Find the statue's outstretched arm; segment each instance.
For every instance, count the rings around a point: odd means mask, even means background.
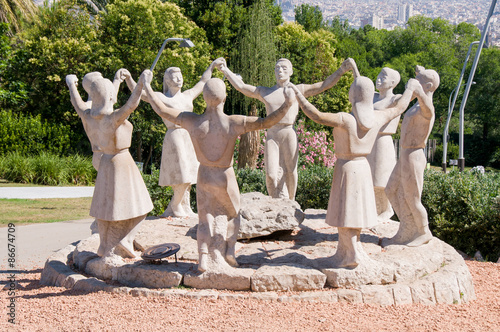
[[[244,132],[254,131],[257,130],[269,128],[278,123],[284,116],[287,113],[294,101],[295,95],[294,91],[288,87],[284,87],[283,92],[285,99],[284,103],[274,112],[263,118],[255,117],[246,117],[245,122],[245,126]]]
[[[299,105],[307,117],[316,122],[320,124],[329,126],[334,127],[342,125],[343,121],[342,120],[342,113],[327,113],[321,112],[305,98],[303,94],[299,91],[297,87],[291,84],[289,86],[295,91],[297,102],[298,100]]]
[[[206,83],[212,76],[213,70],[216,66],[220,64],[222,58],[219,58],[212,62],[210,65],[205,71],[202,76],[200,80],[194,87],[190,89],[185,91],[184,94],[189,95],[192,99],[193,100],[200,95],[203,90],[203,88]]]
[[[217,65],[218,69],[222,72],[234,88],[245,95],[245,96],[261,100],[261,97],[257,87],[244,83],[242,79],[228,68],[226,62],[223,58],[218,58],[216,61],[220,60],[222,62]]]
[[[322,82],[318,82],[314,84],[301,84],[296,87],[302,92],[305,97],[313,96],[323,92],[335,86],[343,75],[350,70],[354,71],[353,72],[354,79],[359,76],[359,72],[357,66],[355,62],[352,58],[347,58],[342,64],[334,73],[329,76]]]
[[[153,75],[150,70],[146,70],[141,74],[138,85],[141,84],[141,90],[143,85],[144,92],[150,103],[155,112],[162,117],[175,124],[181,125],[180,114],[184,112],[182,112],[167,106],[163,103],[151,87],[151,83]]]
[[[76,111],[80,117],[83,117],[84,111],[89,108],[86,104],[82,99],[77,89],[78,81],[78,79],[76,75],[67,75],[66,78],[66,85],[67,83],[69,89],[71,102]]]

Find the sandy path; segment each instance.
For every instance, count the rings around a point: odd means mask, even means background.
[[[0,330],[27,331],[155,331],[169,330],[179,331],[327,331],[340,329],[344,331],[500,331],[500,264],[468,261],[475,285],[477,300],[466,304],[456,305],[438,305],[434,306],[412,305],[383,307],[376,305],[337,303],[313,303],[303,302],[291,303],[263,302],[255,300],[237,300],[231,301],[213,300],[177,299],[153,297],[136,297],[101,292],[86,294],[55,287],[40,286],[38,282],[41,269],[17,276],[19,283],[16,302],[16,316],[17,326],[7,323],[7,290],[1,291]]]

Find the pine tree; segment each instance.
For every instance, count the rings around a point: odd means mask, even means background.
[[[240,74],[246,83],[256,86],[270,86],[274,85],[274,67],[276,59],[277,50],[275,42],[274,27],[268,7],[263,0],[258,0],[249,8],[248,15],[248,21],[245,25],[239,32],[236,46],[233,52],[231,59],[235,72]],[[256,168],[258,153],[260,145],[260,136],[258,131],[242,134],[240,141],[238,163],[238,168]],[[264,105],[257,100],[243,96],[242,94],[236,91],[232,91],[231,96],[231,101],[234,113],[256,116],[263,112]]]

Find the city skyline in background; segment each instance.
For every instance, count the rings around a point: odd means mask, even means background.
[[[366,25],[370,25],[377,29],[384,29],[391,30],[397,27],[404,27],[410,16],[421,15],[432,18],[443,18],[454,24],[465,22],[470,23],[482,30],[492,2],[488,0],[393,0],[386,1],[372,0],[339,0],[335,1],[327,0],[275,0],[282,9],[284,21],[295,21],[294,7],[306,4],[318,7],[322,12],[324,21],[332,21],[336,16],[343,20],[348,20],[350,27],[358,29]],[[493,14],[488,35],[488,43],[500,47],[500,12],[498,5]]]

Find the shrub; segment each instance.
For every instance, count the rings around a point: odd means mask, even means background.
[[[246,168],[240,169],[235,171],[239,189],[241,193],[256,192],[260,192],[267,195],[266,179],[266,175],[264,170],[260,169],[255,169]]]
[[[447,159],[446,159],[448,164],[451,159],[458,159],[459,153],[459,147],[458,145],[451,142],[448,142],[447,147]],[[436,165],[441,165],[442,161],[443,153],[443,144],[440,144],[436,146],[434,161],[435,166]]]
[[[28,156],[18,152],[12,152],[0,157],[0,177],[12,182],[29,183],[47,185],[65,185],[69,184],[82,185],[91,185],[95,182],[96,172],[92,165],[91,158],[77,155],[68,157],[60,157],[49,152],[42,151],[39,155],[34,155]]]
[[[298,144],[299,154],[299,167],[303,169],[312,165],[318,165],[326,167],[333,167],[337,158],[334,153],[335,146],[334,142],[328,140],[326,131],[309,131],[306,127],[304,121],[300,120],[297,127]]]
[[[479,250],[486,259],[497,260],[500,253],[500,218],[499,207],[497,203],[500,187],[500,173],[459,172],[454,171],[447,174],[429,169],[425,174],[424,188],[422,198],[422,202],[427,210],[431,229],[434,235],[456,248],[470,255],[474,255],[475,251]]]
[[[297,188],[296,201],[300,204],[302,211],[309,208],[322,209],[327,209],[330,195],[330,191],[332,183],[333,173],[334,168],[330,168],[314,165],[315,166],[310,166],[304,169],[299,169],[298,184]]]
[[[159,216],[164,212],[173,196],[173,189],[169,186],[163,186],[163,187],[158,184],[159,180],[159,175],[160,171],[153,164],[151,168],[151,174],[142,174],[145,183],[154,206],[153,210],[148,215]],[[190,204],[193,211],[197,212],[196,203],[196,186],[192,185],[190,193]]]
[[[33,117],[29,115],[15,114],[10,111],[0,111],[0,156],[10,152],[17,152],[23,155],[33,154],[37,154],[41,151],[59,155],[67,153],[70,147],[71,141],[71,131],[69,126],[58,124],[52,124],[41,120],[40,115]]]

